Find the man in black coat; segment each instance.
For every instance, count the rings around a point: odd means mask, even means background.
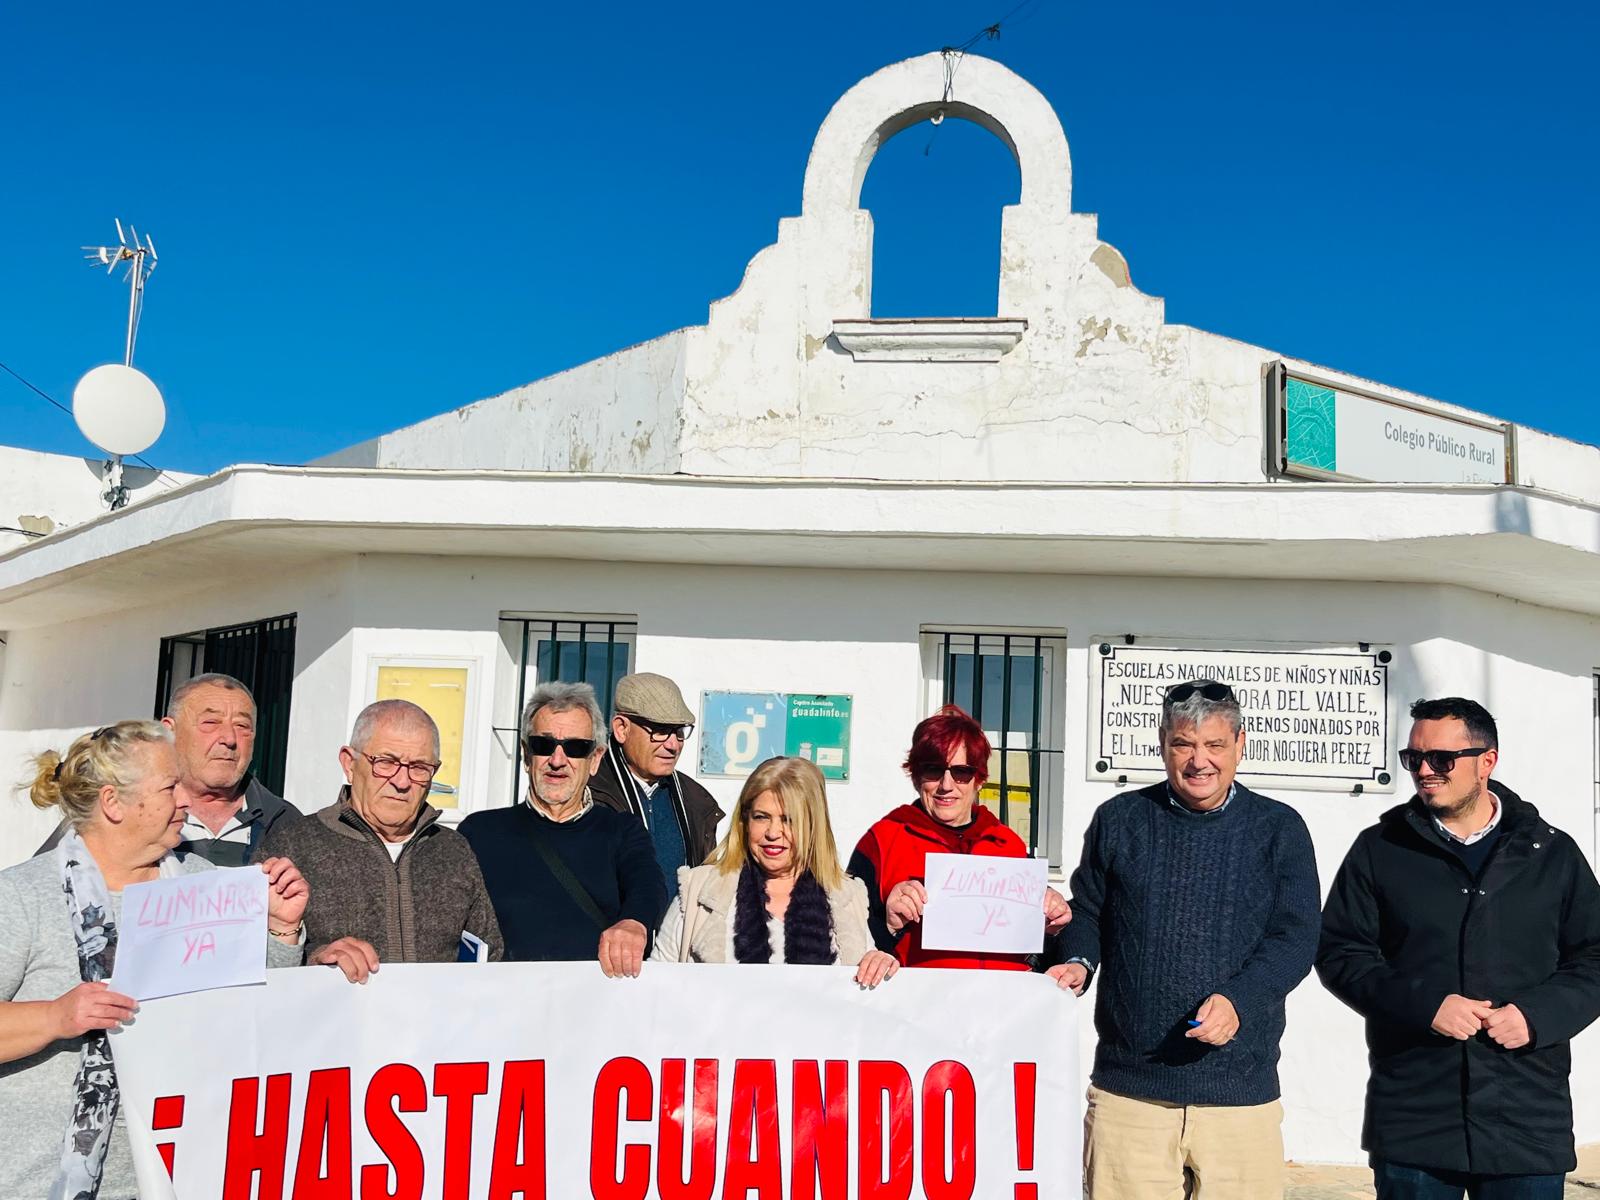
[[[701,866],[716,845],[717,826],[724,814],[710,793],[690,776],[676,769],[679,757],[694,728],[695,717],[674,681],[658,674],[638,673],[622,677],[615,688],[610,742],[589,784],[594,802],[640,819],[649,835],[671,900],[677,893],[677,868]]]
[[[1371,1157],[1379,1200],[1554,1200],[1562,1197],[1564,1173],[1575,1167],[1569,1041],[1600,1014],[1600,886],[1578,846],[1509,789],[1489,779],[1498,759],[1496,722],[1480,704],[1454,697],[1413,704],[1414,726],[1400,757],[1418,792],[1358,836],[1335,880],[1325,907],[1317,970],[1325,986],[1365,1017],[1371,1067],[1362,1144]]]

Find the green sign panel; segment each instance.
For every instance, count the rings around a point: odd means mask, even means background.
[[[844,780],[848,778],[851,697],[847,695],[817,695],[789,694],[789,710],[785,733],[786,753],[813,761],[827,779]]]
[[[815,763],[828,780],[848,779],[851,695],[827,694],[718,692],[702,693],[699,774],[745,778],[762,760],[781,755],[803,757]]]

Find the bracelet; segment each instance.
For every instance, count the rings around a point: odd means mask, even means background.
[[[270,936],[281,938],[297,938],[301,935],[304,926],[302,922],[292,929],[284,930],[276,930],[269,927],[268,931]]]

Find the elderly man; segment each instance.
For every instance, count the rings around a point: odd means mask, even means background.
[[[1232,689],[1220,681],[1198,680],[1171,686],[1164,698],[1158,734],[1167,777],[1162,783],[1114,797],[1099,807],[1087,832],[1081,863],[1071,880],[1073,919],[1059,939],[1062,962],[1048,973],[1080,995],[1094,973],[1100,980],[1094,1019],[1099,1036],[1085,1116],[1085,1194],[1088,1200],[1116,1200],[1183,1195],[1188,1174],[1196,1200],[1282,1200],[1284,1163],[1277,1069],[1287,995],[1311,970],[1316,949],[1320,896],[1312,845],[1305,824],[1294,810],[1235,782],[1245,745],[1241,709]]]
[[[347,782],[336,802],[311,815],[278,826],[266,840],[262,855],[292,857],[308,881],[312,895],[304,916],[309,964],[337,965],[353,981],[362,982],[384,962],[452,962],[458,959],[464,932],[482,940],[494,961],[504,956],[500,931],[475,856],[460,835],[439,822],[440,812],[425,800],[440,763],[439,731],[429,714],[407,700],[382,700],[363,708],[339,757]]]
[[[1370,1067],[1362,1145],[1370,1154],[1379,1200],[1538,1200],[1561,1200],[1565,1173],[1575,1167],[1569,1041],[1600,1015],[1600,888],[1579,846],[1508,788],[1489,778],[1498,763],[1498,734],[1493,716],[1470,698],[1417,701],[1407,747],[1398,756],[1415,781],[1416,795],[1385,813],[1357,838],[1335,880],[1326,905],[1317,968],[1325,986],[1365,1017]]]
[[[250,690],[237,678],[216,671],[190,678],[173,691],[163,723],[173,729],[180,773],[177,792],[188,799],[179,852],[196,854],[218,866],[235,867],[249,862],[268,833],[281,821],[299,816],[298,810],[260,783],[248,770],[254,750],[256,707]],[[37,852],[53,848],[66,828],[63,823]]]
[[[585,683],[541,684],[529,700],[522,717],[522,746],[531,789],[525,804],[471,814],[461,825],[461,832],[476,853],[505,936],[507,955],[511,960],[598,960],[607,976],[636,976],[667,904],[666,890],[649,837],[637,819],[595,803],[588,781],[605,751],[597,738],[604,721],[592,688]]]
[[[674,681],[658,674],[640,673],[622,677],[615,689],[610,742],[590,784],[595,802],[620,812],[630,813],[644,824],[671,900],[676,895],[678,867],[701,865],[716,845],[718,824],[724,814],[710,793],[690,776],[675,769],[685,743],[693,731],[695,718]]]

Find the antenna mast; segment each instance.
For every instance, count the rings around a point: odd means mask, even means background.
[[[86,261],[96,266],[105,265],[109,276],[123,261],[130,264],[125,278],[130,284],[130,294],[124,365],[132,366],[138,326],[142,310],[145,283],[157,265],[158,259],[152,239],[148,235],[142,240],[130,223],[129,231],[132,235],[131,247],[119,219],[114,219],[119,237],[119,246],[84,246]]]
[[[158,259],[152,238],[147,235],[142,239],[130,224],[126,235],[119,219],[114,219],[119,239],[118,246],[84,246],[86,261],[95,266],[106,266],[108,276],[122,263],[129,264],[125,279],[130,285],[130,294],[123,366],[131,370],[142,307],[145,284],[156,266]],[[129,491],[123,483],[122,454],[113,451],[105,466],[106,490],[101,497],[114,512],[129,502]],[[155,404],[160,405],[158,392]]]

